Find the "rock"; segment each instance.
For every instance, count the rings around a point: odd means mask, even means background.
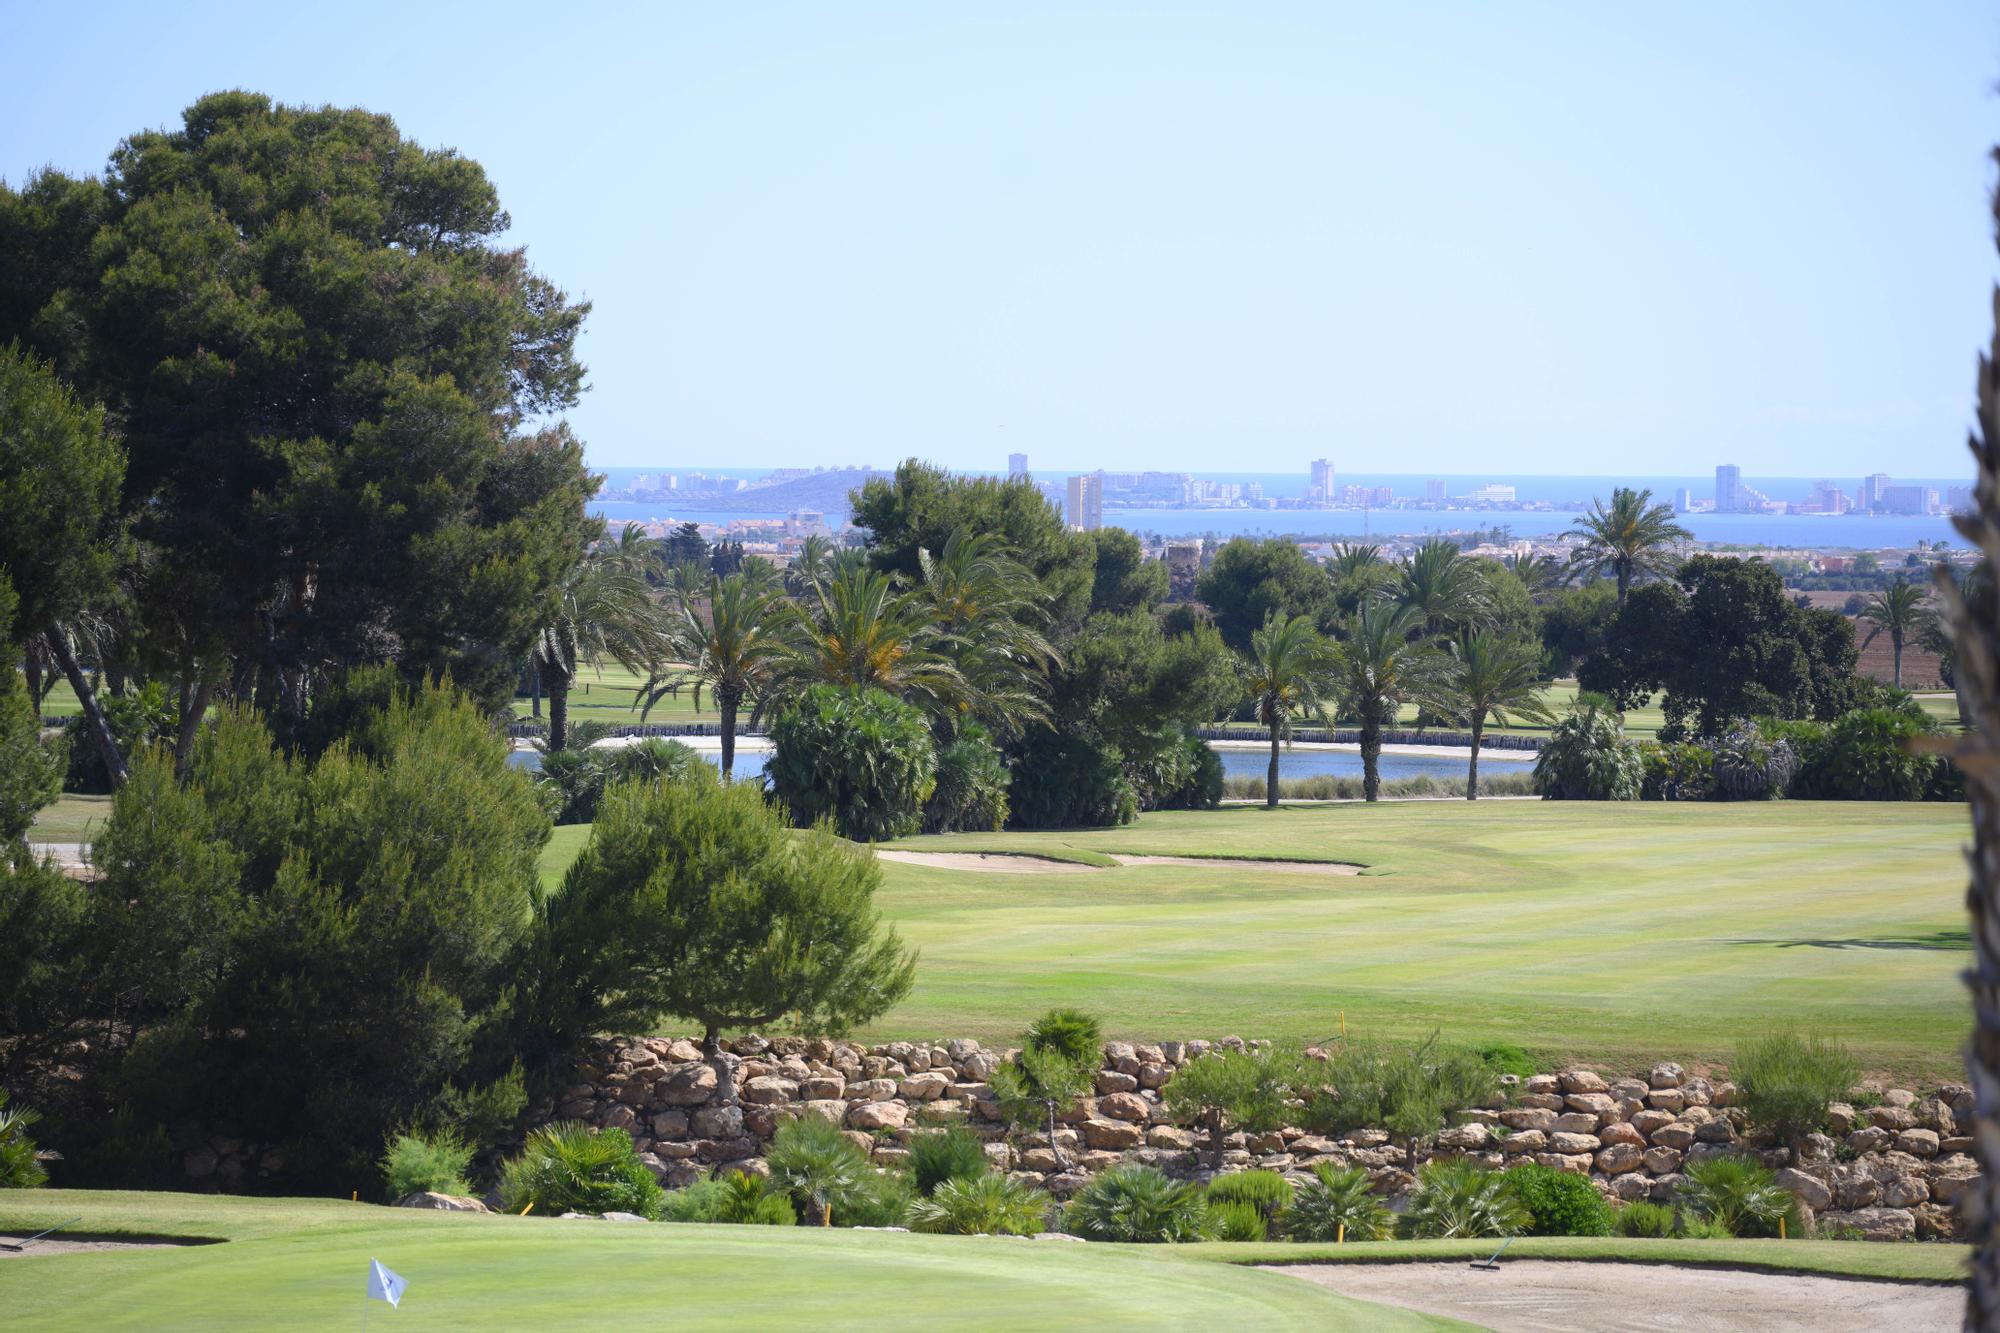
[[[982,1152],[995,1171],[1005,1172],[1010,1169],[1015,1155],[1012,1147],[1004,1141],[983,1143]]]
[[[1194,1146],[1194,1136],[1186,1130],[1167,1125],[1155,1125],[1146,1131],[1145,1139],[1147,1144],[1152,1147],[1170,1150],[1185,1150]]]
[[[850,1101],[883,1102],[895,1097],[897,1090],[897,1081],[889,1078],[879,1077],[848,1082],[844,1096]]]
[[[1939,1135],[1933,1129],[1913,1128],[1899,1132],[1895,1139],[1897,1150],[1922,1158],[1930,1158],[1938,1155],[1940,1144]]]
[[[1678,1089],[1682,1083],[1684,1072],[1683,1067],[1675,1063],[1668,1062],[1655,1065],[1650,1072],[1647,1081],[1651,1089],[1656,1090]]]
[[[1685,1180],[1684,1176],[1676,1172],[1658,1176],[1653,1179],[1650,1199],[1655,1202],[1670,1204],[1674,1202]]]
[[[1682,1121],[1677,1121],[1656,1130],[1649,1136],[1653,1144],[1684,1152],[1695,1141],[1698,1127]]]
[[[1850,1211],[1824,1213],[1819,1220],[1823,1227],[1851,1228],[1859,1231],[1864,1239],[1875,1241],[1909,1240],[1915,1237],[1916,1223],[1914,1215],[1906,1209],[1868,1207]]]
[[[1129,1092],[1136,1090],[1140,1084],[1136,1075],[1129,1075],[1110,1070],[1100,1070],[1095,1079],[1095,1090],[1100,1095]]]
[[[1602,1146],[1600,1140],[1593,1135],[1563,1132],[1557,1132],[1549,1136],[1550,1150],[1559,1155],[1594,1155]]]
[[[1138,1085],[1143,1089],[1157,1090],[1169,1082],[1174,1071],[1173,1066],[1163,1060],[1142,1063],[1136,1077]]]
[[[199,1178],[214,1174],[219,1162],[219,1155],[206,1146],[199,1146],[186,1152],[183,1163],[185,1174],[192,1178]]]
[[[1455,1123],[1466,1124],[1477,1123],[1493,1127],[1498,1126],[1501,1122],[1497,1112],[1479,1108],[1461,1110],[1454,1115]]]
[[[1868,1108],[1868,1123],[1873,1127],[1894,1132],[1898,1132],[1916,1127],[1916,1116],[1904,1106],[1884,1105]]]
[[[1265,1156],[1282,1153],[1285,1147],[1284,1139],[1280,1133],[1274,1131],[1251,1138],[1247,1146],[1254,1155]]]
[[[1560,1092],[1561,1082],[1559,1076],[1547,1074],[1530,1075],[1522,1084],[1523,1091],[1528,1094],[1548,1094]]]
[[[1489,1131],[1484,1124],[1473,1123],[1454,1126],[1439,1133],[1437,1141],[1440,1148],[1465,1151],[1476,1151],[1485,1148]]]
[[[1540,1130],[1529,1129],[1513,1132],[1499,1142],[1499,1146],[1504,1153],[1513,1155],[1543,1153],[1547,1150],[1549,1142],[1547,1134]]]
[[[1675,1118],[1672,1113],[1664,1110],[1649,1109],[1639,1111],[1630,1117],[1628,1123],[1637,1133],[1649,1139],[1656,1130],[1673,1123]]]
[[[948,1040],[945,1045],[949,1060],[955,1064],[960,1063],[981,1050],[978,1042],[970,1038],[961,1037]]]
[[[925,1072],[911,1075],[900,1082],[897,1091],[906,1101],[928,1102],[938,1100],[953,1085],[950,1076],[940,1072]]]
[[[1900,1109],[1908,1109],[1914,1106],[1918,1099],[1913,1092],[1902,1089],[1890,1089],[1883,1094],[1883,1102],[1888,1106]]]
[[[1646,1139],[1636,1127],[1628,1123],[1615,1123],[1602,1127],[1598,1132],[1598,1137],[1607,1148],[1613,1146],[1630,1146],[1641,1149],[1646,1145]]]
[[[634,1213],[619,1211],[609,1211],[600,1215],[602,1220],[609,1222],[626,1223],[646,1223],[649,1219]]]
[[[892,1101],[868,1101],[852,1103],[847,1115],[847,1123],[850,1128],[865,1131],[880,1129],[900,1129],[906,1124],[910,1113],[906,1105]]]
[[[790,1079],[774,1076],[761,1076],[748,1079],[739,1092],[742,1102],[754,1105],[766,1105],[791,1101],[799,1091],[799,1084]]]
[[[696,1106],[706,1104],[716,1093],[719,1081],[716,1067],[706,1063],[693,1063],[674,1066],[654,1086],[654,1096],[656,1100],[671,1106]]]
[[[1940,1140],[1940,1153],[1944,1155],[1959,1154],[1968,1154],[1972,1152],[1975,1141],[1969,1136],[1955,1136]]]
[[[1954,1154],[1937,1160],[1929,1168],[1930,1193],[1933,1199],[1941,1203],[1956,1203],[1979,1179],[1978,1165],[1972,1158],[1963,1154]]]
[[[1557,1126],[1558,1115],[1554,1111],[1544,1108],[1512,1107],[1499,1112],[1500,1122],[1513,1130],[1528,1130],[1553,1131]]]
[[[1565,1096],[1559,1093],[1526,1093],[1516,1097],[1516,1105],[1525,1108],[1545,1109],[1556,1112],[1564,1110],[1566,1106]]]
[[[1034,1233],[1030,1239],[1037,1241],[1087,1243],[1086,1238],[1059,1232],[1045,1232]]]
[[[1960,1239],[1961,1224],[1955,1210],[1935,1203],[1925,1203],[1913,1209],[1918,1239],[1951,1241]]]
[[[689,1117],[689,1131],[694,1138],[701,1139],[731,1138],[742,1134],[744,1126],[744,1117],[742,1107],[735,1105],[704,1106]]]
[[[1938,1097],[1924,1099],[1911,1108],[1917,1119],[1920,1127],[1935,1131],[1940,1139],[1954,1137],[1957,1128],[1956,1117],[1949,1105]]]
[[[660,1111],[651,1117],[650,1126],[652,1136],[656,1139],[681,1139],[688,1133],[688,1117],[685,1112],[677,1110]]]
[[[1601,1094],[1607,1091],[1608,1085],[1602,1077],[1589,1069],[1574,1068],[1562,1072],[1559,1077],[1562,1090],[1569,1094]]]
[[[1889,1132],[1880,1128],[1870,1127],[1855,1131],[1846,1138],[1846,1145],[1849,1150],[1858,1155],[1878,1151],[1892,1143],[1892,1137]]]
[[[806,1100],[821,1100],[844,1099],[846,1090],[846,1078],[835,1070],[812,1075],[800,1083],[799,1095]]]
[[[491,1210],[480,1199],[439,1192],[421,1191],[404,1195],[395,1201],[394,1207],[426,1209],[445,1211],[486,1213]]]
[[[1840,1164],[1831,1169],[1828,1181],[1834,1204],[1838,1209],[1851,1210],[1871,1206],[1880,1199],[1881,1185],[1866,1169],[1854,1164]]]
[[[1829,1104],[1827,1114],[1827,1129],[1836,1136],[1844,1136],[1852,1132],[1860,1119],[1854,1107],[1846,1102],[1834,1102]]]
[[[1683,1162],[1683,1153],[1672,1148],[1661,1146],[1655,1146],[1646,1150],[1643,1161],[1647,1171],[1657,1176],[1663,1176],[1678,1172]]]
[[[1955,1118],[1959,1123],[1969,1124],[1972,1119],[1974,1103],[1973,1093],[1968,1085],[1954,1083],[1943,1085],[1936,1095],[1952,1109]]]
[[[1568,1094],[1564,1100],[1569,1110],[1593,1114],[1608,1122],[1619,1118],[1618,1103],[1606,1094],[1586,1092]]]
[[[1805,1136],[1800,1145],[1800,1156],[1802,1160],[1823,1160],[1833,1158],[1838,1146],[1832,1138],[1824,1134],[1815,1132]]]
[[[639,1124],[638,1116],[630,1106],[615,1103],[606,1107],[599,1121],[601,1127],[608,1129],[623,1129],[629,1132],[637,1128]]]
[[[1725,1081],[1715,1085],[1711,1095],[1712,1104],[1721,1108],[1726,1108],[1736,1104],[1740,1094],[1737,1085],[1732,1082]]]
[[[1048,1177],[1046,1186],[1050,1194],[1059,1198],[1069,1196],[1089,1183],[1090,1177],[1086,1172],[1070,1171]]]
[[[1151,1118],[1151,1105],[1135,1093],[1123,1092],[1108,1095],[1099,1099],[1097,1109],[1100,1117],[1143,1123]]]
[[[1362,1148],[1375,1148],[1387,1145],[1390,1141],[1389,1135],[1384,1131],[1373,1129],[1354,1129],[1343,1132],[1339,1137],[1341,1142]]]
[[[1777,1172],[1776,1183],[1792,1192],[1800,1202],[1818,1212],[1831,1207],[1834,1196],[1827,1184],[1813,1176],[1791,1168],[1786,1168]]]
[[[696,1153],[702,1160],[719,1163],[732,1162],[755,1155],[758,1145],[753,1138],[745,1137],[705,1139],[695,1142]]]
[[[1621,1201],[1628,1202],[1649,1199],[1652,1191],[1652,1181],[1642,1172],[1632,1172],[1615,1176],[1610,1182],[1611,1193]]]
[[[1140,1146],[1144,1141],[1144,1132],[1135,1124],[1125,1121],[1092,1118],[1081,1123],[1079,1129],[1085,1144],[1096,1150],[1119,1151]]]
[[[1726,1118],[1719,1117],[1697,1128],[1696,1136],[1697,1142],[1713,1144],[1729,1144],[1735,1142],[1737,1136],[1733,1124]]]
[[[817,1116],[837,1125],[844,1123],[851,1104],[842,1099],[827,1098],[808,1101],[798,1104],[800,1112]]]
[[[1911,1176],[1897,1176],[1883,1183],[1881,1202],[1890,1208],[1908,1208],[1931,1201],[1931,1192],[1927,1183],[1922,1178]]]
[[[1618,1175],[1639,1170],[1643,1164],[1644,1150],[1629,1143],[1618,1143],[1607,1147],[1597,1154],[1595,1161],[1597,1169],[1607,1175]]]
[[[1599,1116],[1586,1112],[1573,1112],[1564,1113],[1556,1118],[1552,1129],[1559,1132],[1583,1134],[1595,1134],[1603,1122]]]
[[[909,1149],[899,1146],[884,1144],[874,1148],[871,1154],[871,1160],[879,1166],[892,1169],[909,1159],[911,1155]]]
[[[698,1045],[685,1039],[672,1041],[663,1056],[666,1061],[677,1064],[703,1061],[703,1053]]]
[[[1633,1078],[1623,1078],[1611,1082],[1607,1090],[1609,1095],[1618,1101],[1632,1100],[1643,1101],[1650,1091],[1648,1083],[1644,1080]]]

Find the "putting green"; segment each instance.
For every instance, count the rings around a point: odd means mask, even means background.
[[[620,1318],[673,1329],[932,1329],[945,1324],[990,1329],[1106,1328],[1435,1329],[1465,1326],[1341,1298],[1287,1276],[1227,1265],[1194,1263],[1172,1249],[807,1229],[614,1223],[428,1213],[322,1200],[267,1200],[84,1191],[29,1191],[0,1196],[0,1232],[82,1216],[81,1227],[100,1232],[227,1236],[227,1244],[0,1258],[0,1307],[9,1326],[42,1330],[146,1328],[259,1329],[359,1325],[369,1260],[378,1259],[410,1283],[400,1309],[373,1305],[370,1320],[386,1331],[491,1327],[598,1328]]]

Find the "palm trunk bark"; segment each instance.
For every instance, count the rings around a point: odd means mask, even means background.
[[[44,640],[78,698],[88,731],[99,751],[114,789],[122,788],[129,775],[129,770],[88,681],[66,639],[57,630],[51,629],[44,633]]]
[[[540,668],[544,689],[548,698],[548,748],[553,752],[565,749],[568,741],[567,700],[569,685],[568,675],[557,665],[545,664]]]
[[[1280,725],[1275,721],[1270,724],[1269,731],[1270,754],[1268,763],[1266,804],[1268,809],[1276,809],[1279,803],[1280,759]]]
[[[1369,803],[1376,803],[1380,797],[1379,758],[1381,751],[1381,727],[1378,701],[1363,706],[1361,713],[1361,750],[1364,772],[1364,800]]]
[[[1896,689],[1901,689],[1901,667],[1903,651],[1902,635],[1898,634],[1892,634],[1893,684]]]
[[[1469,761],[1466,794],[1466,800],[1471,801],[1478,799],[1478,767],[1483,730],[1484,712],[1474,716],[1471,725],[1471,751]]]
[[[722,779],[725,783],[733,782],[733,766],[735,751],[735,734],[739,697],[735,692],[718,688],[716,693],[719,715],[720,749],[720,768]]]

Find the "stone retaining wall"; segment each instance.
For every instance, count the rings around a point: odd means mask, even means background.
[[[1171,1123],[1159,1093],[1181,1065],[1211,1050],[1211,1042],[1107,1043],[1095,1093],[1061,1118],[1056,1138],[1070,1165],[1065,1171],[1045,1134],[1012,1131],[1000,1121],[987,1078],[1011,1054],[966,1039],[878,1044],[745,1036],[709,1060],[688,1040],[619,1038],[601,1042],[588,1054],[552,1109],[552,1117],[627,1129],[663,1184],[678,1188],[717,1171],[765,1172],[764,1147],[783,1119],[811,1114],[841,1125],[883,1166],[903,1159],[910,1136],[930,1124],[956,1119],[983,1140],[993,1164],[1061,1197],[1072,1193],[1097,1171],[1122,1161],[1145,1162],[1182,1177],[1206,1170],[1200,1135]],[[1812,1134],[1799,1154],[1750,1132],[1733,1087],[1664,1063],[1636,1076],[1608,1077],[1587,1068],[1506,1080],[1504,1102],[1460,1112],[1438,1141],[1437,1155],[1461,1155],[1496,1168],[1524,1159],[1587,1176],[1612,1200],[1670,1200],[1689,1161],[1744,1150],[1768,1162],[1817,1221],[1878,1239],[1951,1238],[1959,1233],[1953,1205],[1978,1176],[1958,1120],[1970,1114],[1970,1089],[1952,1084],[1924,1097],[1894,1089],[1868,1109],[1836,1104],[1831,1119],[1838,1136]],[[1401,1195],[1414,1184],[1409,1157],[1385,1132],[1368,1128],[1325,1137],[1288,1127],[1264,1135],[1230,1135],[1222,1169],[1260,1167],[1301,1174],[1320,1161],[1365,1168],[1381,1194]]]

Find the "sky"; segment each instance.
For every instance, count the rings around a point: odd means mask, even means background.
[[[45,4],[0,0],[11,55],[0,88],[0,176],[15,184],[41,165],[92,174],[123,135],[168,125],[202,92],[242,86],[290,103],[358,105],[389,114],[419,143],[453,147],[486,166],[537,269],[595,307],[581,344],[591,388],[571,417],[593,465],[722,468],[932,461],[995,470],[1017,449],[1042,468],[1297,471],[1324,455],[1343,473],[1700,473],[1725,460],[1756,476],[1964,475],[1975,357],[1993,333],[1992,146],[2000,137],[2000,9],[1966,0],[1671,5],[1219,3],[473,5]]]

